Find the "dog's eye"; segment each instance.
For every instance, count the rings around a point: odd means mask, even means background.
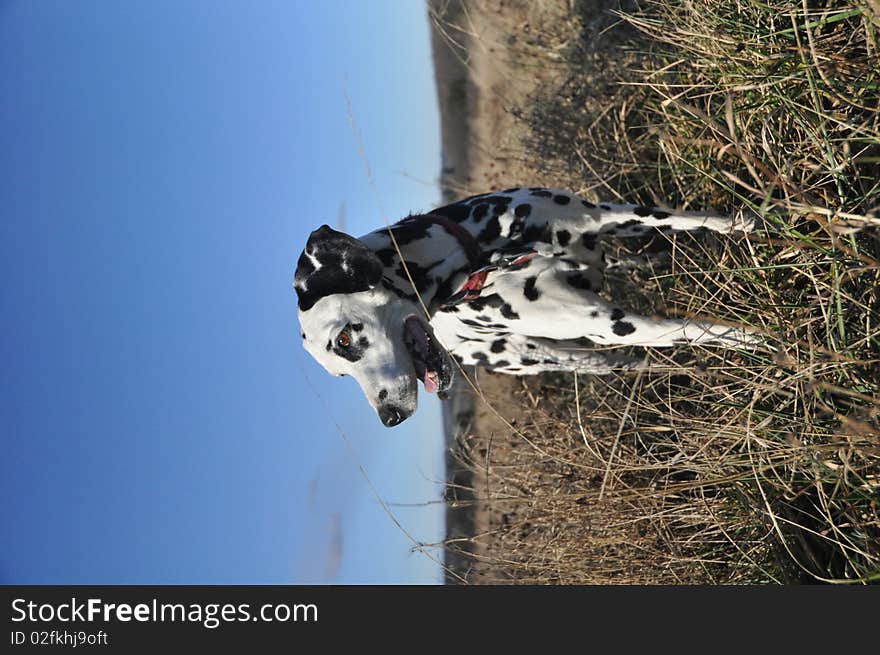
[[[338,334],[336,341],[337,346],[344,348],[348,348],[351,343],[351,336],[347,330],[343,330]]]

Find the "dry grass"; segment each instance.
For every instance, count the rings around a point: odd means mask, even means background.
[[[609,276],[607,292],[632,298],[633,308],[676,316],[711,316],[757,328],[766,335],[768,348],[750,353],[704,348],[650,351],[655,372],[607,377],[548,376],[514,381],[516,424],[507,430],[480,431],[479,421],[461,434],[456,454],[461,465],[475,473],[472,493],[486,529],[468,540],[473,582],[640,583],[873,582],[880,581],[880,208],[880,20],[875,3],[742,1],[697,3],[654,0],[624,5],[622,13],[595,13],[596,3],[579,4],[546,40],[553,48],[534,47],[535,66],[546,59],[560,74],[511,113],[530,128],[521,150],[538,163],[535,176],[594,197],[723,210],[747,206],[764,217],[764,227],[742,242],[709,235],[686,235],[658,243],[628,242],[622,248],[671,251],[671,262],[660,270],[641,270]],[[493,397],[492,381],[483,389],[488,402],[509,406],[510,385],[501,384]]]

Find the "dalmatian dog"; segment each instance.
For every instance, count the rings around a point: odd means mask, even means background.
[[[443,392],[450,386],[456,365],[480,365],[492,371],[525,376],[546,371],[573,371],[598,374],[641,366],[640,361],[606,349],[584,348],[584,338],[596,346],[671,346],[682,343],[713,344],[729,347],[753,347],[757,337],[748,331],[705,322],[639,317],[598,296],[606,263],[599,240],[611,236],[637,236],[653,231],[672,232],[703,228],[722,233],[751,230],[751,220],[633,205],[592,203],[562,190],[532,187],[476,195],[420,215],[415,215],[356,239],[325,225],[312,232],[298,261],[294,282],[303,346],[330,374],[354,376],[384,426],[396,426],[416,411],[419,379],[426,392]]]

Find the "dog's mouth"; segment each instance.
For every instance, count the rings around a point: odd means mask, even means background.
[[[446,391],[450,386],[453,375],[453,365],[446,351],[437,341],[419,318],[415,316],[409,316],[404,323],[404,342],[414,365],[416,375],[423,383],[425,391],[431,393]]]

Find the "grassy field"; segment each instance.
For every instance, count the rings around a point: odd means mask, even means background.
[[[705,348],[651,349],[652,372],[603,377],[560,375],[520,379],[476,374],[478,412],[462,418],[451,456],[469,483],[449,490],[457,511],[468,512],[473,534],[450,536],[446,550],[458,561],[449,580],[488,583],[867,583],[880,581],[880,84],[880,2],[678,2],[546,2],[536,3],[432,4],[434,24],[471,78],[467,133],[479,150],[464,173],[446,182],[454,191],[486,191],[481,185],[553,184],[595,199],[732,211],[746,207],[762,216],[762,228],[744,240],[701,234],[628,241],[614,248],[667,252],[667,265],[610,274],[605,292],[644,312],[675,316],[708,316],[751,327],[765,335],[768,347],[751,353]],[[505,138],[490,136],[500,122]],[[518,93],[505,94],[506,79]]]

